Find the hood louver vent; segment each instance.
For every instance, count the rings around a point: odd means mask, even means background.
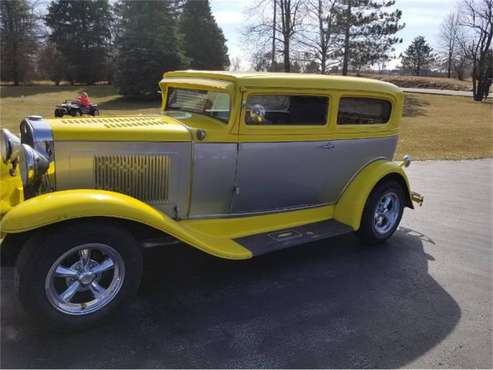
[[[107,128],[123,128],[140,127],[144,127],[162,125],[166,124],[161,117],[122,117],[120,118],[99,118],[65,119],[60,121],[64,124],[71,125],[86,125],[99,126]]]
[[[143,201],[152,202],[162,202],[167,200],[168,196],[168,183],[170,160],[168,156],[164,155],[142,154],[135,155],[110,155],[96,156],[94,159],[95,183],[96,189],[108,190],[118,192],[129,195]]]

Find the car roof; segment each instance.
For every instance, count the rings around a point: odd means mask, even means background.
[[[179,71],[166,72],[163,78],[190,78],[206,80],[216,80],[229,81],[235,83],[238,87],[253,88],[297,88],[320,89],[336,89],[380,92],[394,94],[402,94],[402,92],[396,85],[374,79],[333,75],[328,75],[301,73],[255,72],[204,71],[196,70],[183,70]]]

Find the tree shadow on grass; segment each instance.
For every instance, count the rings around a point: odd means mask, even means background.
[[[405,96],[403,114],[404,117],[408,117],[425,116],[427,115],[425,108],[431,104],[420,97],[415,96],[406,94]]]
[[[312,243],[245,261],[226,261],[209,256],[184,245],[147,250],[144,279],[137,299],[128,304],[106,325],[89,331],[62,335],[42,331],[29,324],[14,306],[8,294],[3,294],[2,313],[2,367],[133,368],[171,367],[180,368],[393,368],[402,367],[424,354],[444,339],[455,327],[461,316],[461,310],[454,298],[428,273],[428,262],[434,258],[425,252],[423,245],[429,238],[409,229],[400,229],[385,245],[374,248],[363,247],[353,234]]]
[[[35,85],[31,86],[0,86],[0,98],[15,98],[54,93],[66,93],[67,95],[66,99],[72,99],[81,91],[87,91],[90,97],[99,98],[109,96],[113,96],[117,94],[116,90],[113,86],[109,85],[76,86],[64,85],[60,86],[48,85]]]

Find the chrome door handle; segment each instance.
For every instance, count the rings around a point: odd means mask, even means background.
[[[325,144],[324,144],[319,147],[323,149],[330,150],[335,149],[335,144],[334,144],[330,142]]]

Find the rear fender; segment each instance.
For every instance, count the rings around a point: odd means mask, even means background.
[[[369,164],[360,171],[347,187],[335,206],[334,217],[337,221],[341,222],[350,226],[355,230],[359,229],[364,208],[367,200],[371,192],[378,183],[383,180],[392,178],[401,183],[406,197],[406,207],[413,208],[408,178],[404,171],[402,166],[395,162],[383,160],[379,160]]]
[[[101,217],[123,219],[137,222],[161,231],[197,248],[209,254],[228,259],[242,259],[251,258],[251,252],[232,241],[196,233],[186,228],[176,221],[147,204],[132,197],[119,193],[109,191],[80,189],[81,190],[70,190],[48,193],[25,201],[12,208],[3,218],[0,224],[1,233],[21,233],[68,220],[92,217]]]

